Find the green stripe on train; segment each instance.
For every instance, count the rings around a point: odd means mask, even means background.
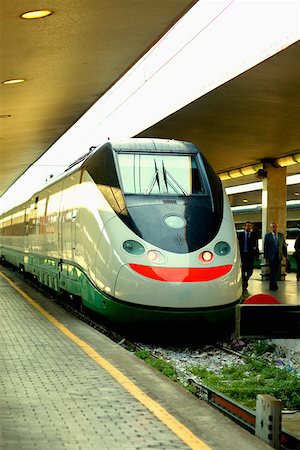
[[[220,322],[222,324],[234,322],[236,304],[240,303],[238,301],[230,305],[220,306],[215,308],[173,309],[164,309],[149,307],[142,305],[138,306],[118,300],[97,289],[95,285],[80,267],[71,262],[61,260],[54,258],[46,258],[38,255],[30,254],[26,254],[7,248],[1,248],[1,255],[8,262],[29,273],[35,277],[38,282],[58,292],[65,291],[73,295],[81,298],[84,306],[119,324],[128,325],[135,323],[140,324],[146,323],[150,326],[155,327],[169,324],[169,321],[174,326],[182,327],[185,322],[191,327],[199,325],[199,333],[204,328],[212,328],[212,330],[216,330]]]

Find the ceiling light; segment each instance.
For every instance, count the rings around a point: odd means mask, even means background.
[[[286,180],[286,184],[289,185],[291,185],[300,183],[300,174],[296,174],[294,175],[288,176]]]
[[[261,204],[251,204],[249,205],[243,206],[239,206],[231,207],[231,211],[234,213],[235,212],[250,211],[257,210],[261,210]]]
[[[225,188],[227,195],[231,195],[241,193],[262,190],[263,186],[263,182],[255,182],[253,183],[249,183],[247,184],[228,187]],[[287,177],[286,180],[286,184],[288,185],[299,184],[300,182],[300,174],[295,174],[297,175],[292,175]]]
[[[223,173],[221,173],[218,175],[221,181],[230,180],[231,178],[227,172]]]
[[[237,178],[243,175],[258,174],[259,170],[263,170],[263,163],[258,163],[251,166],[243,167],[228,171],[229,172],[217,173],[222,182],[233,178]],[[300,153],[295,154],[282,157],[273,160],[273,164],[277,167],[285,167],[299,163],[300,163]]]
[[[229,176],[232,178],[236,178],[242,176],[242,174],[240,170],[241,169],[235,169],[230,171],[229,172]]]
[[[286,203],[287,206],[298,206],[299,208],[300,204],[300,200],[288,200]]]
[[[24,19],[37,19],[46,17],[54,13],[50,10],[36,10],[34,11],[30,11],[23,13],[20,17]]]
[[[232,178],[236,178],[240,177],[244,175],[245,176],[253,174],[255,174],[261,169],[263,169],[263,164],[261,163],[257,163],[250,166],[248,166],[231,170],[227,172],[217,174],[222,181],[231,179]]]
[[[253,167],[255,166],[246,166],[248,167],[244,167],[240,169],[241,173],[246,176],[248,175],[255,174],[256,172],[255,168]]]
[[[290,156],[287,156],[276,159],[276,163],[281,167],[284,167],[292,165],[297,164],[297,161],[295,161],[292,155],[288,155]]]
[[[225,188],[227,195],[238,194],[238,193],[249,192],[253,191],[262,190],[263,184],[262,182],[254,182],[256,183],[252,183]]]
[[[2,84],[5,85],[16,84],[21,83],[25,81],[25,79],[10,79],[2,81]]]

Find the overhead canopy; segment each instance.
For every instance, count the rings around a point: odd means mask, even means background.
[[[0,114],[1,131],[0,140],[0,195],[67,130],[162,36],[195,3],[188,0],[147,0],[139,1],[125,0],[116,5],[109,0],[76,2],[68,0],[60,2],[59,9],[47,18],[28,21],[21,19],[20,15],[25,11],[17,0],[12,0],[2,5],[1,20],[1,52],[0,79],[24,78],[26,82],[16,85],[1,85],[0,100],[1,107]],[[300,152],[300,41],[294,44],[181,109],[140,134],[144,136],[175,138],[194,142],[203,152],[216,171],[220,172],[255,163],[262,160]],[[45,1],[42,8],[53,8],[51,1]]]

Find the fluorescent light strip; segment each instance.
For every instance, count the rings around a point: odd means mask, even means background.
[[[297,175],[292,175],[287,177],[286,182],[287,185],[291,185],[300,183],[300,174],[295,174]]]
[[[234,186],[225,188],[227,195],[231,195],[241,193],[259,190],[262,190],[263,186],[263,182],[256,182],[252,183],[247,184]],[[297,175],[292,175],[287,177],[286,180],[286,184],[289,185],[299,184],[300,182],[300,174],[295,174]]]
[[[253,205],[239,206],[231,207],[232,212],[241,212],[245,211],[256,210],[254,209],[260,210],[262,205],[260,204],[251,204]]]
[[[258,190],[262,190],[263,183],[261,182],[254,182],[256,183],[251,183],[243,185],[234,186],[226,188],[225,189],[226,193],[229,195],[246,192],[254,191]]]
[[[287,206],[299,206],[300,208],[300,200],[290,200],[286,202]]]
[[[260,211],[262,207],[262,204],[253,204],[251,205],[239,206],[231,207],[232,212],[246,212],[255,210]],[[286,202],[286,206],[289,207],[295,206],[296,207],[300,207],[300,200],[290,200]]]

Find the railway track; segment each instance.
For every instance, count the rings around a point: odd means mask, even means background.
[[[195,396],[204,401],[224,414],[239,425],[251,433],[255,434],[256,417],[255,412],[243,406],[232,399],[199,381],[195,376],[183,367],[178,366],[175,362],[175,357],[173,358],[160,347],[154,346],[133,341],[113,330],[96,320],[94,316],[89,314],[80,307],[80,302],[69,296],[65,297],[61,296],[57,296],[54,292],[47,290],[33,280],[24,279],[26,283],[32,285],[34,289],[38,289],[43,294],[62,307],[74,316],[108,337],[129,351],[134,352],[138,352],[142,350],[147,350],[152,357],[156,359],[163,359],[174,365],[178,380],[186,387],[191,388]],[[280,432],[280,441],[282,449],[300,450],[300,440],[284,429]],[[210,345],[210,351],[223,352],[235,358],[242,358],[242,354],[222,345],[218,344],[215,346]],[[25,276],[8,267],[9,275],[13,274],[19,278]],[[178,352],[174,349],[170,352]]]

